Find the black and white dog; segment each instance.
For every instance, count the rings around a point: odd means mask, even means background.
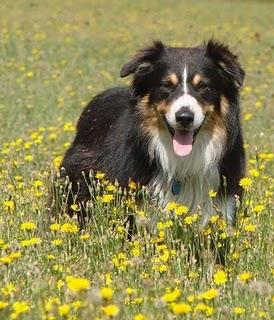
[[[163,207],[169,202],[173,201],[186,205],[192,212],[198,210],[202,213],[202,222],[206,223],[211,215],[215,213],[217,207],[229,223],[233,223],[235,212],[235,196],[242,196],[239,181],[245,172],[245,158],[240,120],[239,91],[243,83],[245,73],[238,62],[236,57],[228,48],[219,42],[211,41],[201,46],[192,48],[183,48],[169,47],[160,42],[156,42],[151,46],[138,52],[121,70],[121,77],[133,76],[131,86],[110,89],[96,96],[84,110],[78,122],[75,140],[67,151],[62,164],[62,174],[70,178],[73,192],[77,195],[76,202],[85,202],[91,198],[82,171],[87,175],[90,170],[104,172],[109,180],[117,180],[122,187],[126,188],[130,179],[142,185],[148,185],[154,194],[158,196]],[[209,190],[217,191],[217,195],[213,200],[209,196]]]

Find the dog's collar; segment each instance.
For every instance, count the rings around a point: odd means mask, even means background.
[[[181,184],[178,180],[174,179],[172,179],[171,184],[171,191],[173,195],[178,195],[181,191]]]

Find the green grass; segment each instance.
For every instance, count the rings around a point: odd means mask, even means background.
[[[274,3],[270,1],[119,1],[18,1],[1,1],[0,32],[0,286],[0,319],[108,319],[106,305],[114,305],[120,310],[117,319],[222,319],[273,319],[273,199],[273,122],[274,30],[273,19]],[[98,196],[94,203],[94,217],[84,231],[77,231],[77,221],[57,213],[57,218],[50,216],[49,185],[64,152],[74,136],[74,126],[84,105],[97,93],[109,87],[127,83],[119,79],[120,68],[138,48],[150,43],[152,39],[160,39],[171,45],[195,46],[213,36],[229,44],[233,51],[239,54],[241,62],[247,74],[242,94],[242,113],[248,163],[247,175],[252,183],[246,193],[240,212],[236,230],[224,227],[219,219],[201,232],[198,221],[187,224],[186,215],[169,215],[145,202],[144,213],[137,210],[134,202],[135,190],[126,195],[114,190],[102,180],[104,194],[113,194],[112,200]],[[228,262],[225,268],[216,264],[212,252],[209,248],[211,240],[221,247],[227,234],[231,237],[231,247],[226,256]],[[127,211],[134,212],[137,218],[137,232],[132,242],[128,242],[123,220]],[[218,290],[218,296],[209,300],[206,291],[213,288]],[[196,260],[194,243],[201,245],[200,262]],[[222,269],[226,274],[217,273],[225,283],[219,285],[214,274]],[[236,315],[234,307],[245,308],[243,314]],[[244,272],[248,272],[247,280],[241,280]],[[102,294],[103,287],[112,288]],[[178,308],[185,313],[177,316]],[[34,228],[30,225],[25,222],[34,222]]]

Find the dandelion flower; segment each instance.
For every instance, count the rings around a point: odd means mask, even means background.
[[[120,310],[118,306],[113,304],[109,304],[111,305],[108,305],[104,307],[102,307],[102,309],[105,315],[107,315],[109,317],[115,317],[119,314]]]
[[[198,220],[198,214],[194,214],[190,216],[189,216],[184,219],[184,223],[188,225],[190,225],[194,223]]]
[[[97,172],[95,176],[96,179],[101,180],[105,177],[105,173],[101,172]]]
[[[6,201],[4,201],[4,209],[7,211],[12,211],[10,212],[14,211],[15,207],[15,205],[14,201],[10,200]]]
[[[238,279],[242,282],[246,282],[252,278],[253,278],[253,274],[250,272],[244,272],[240,274],[239,273]]]
[[[168,303],[176,301],[181,295],[181,291],[177,288],[176,288],[172,291],[167,293],[162,297],[163,301],[167,302]]]
[[[146,320],[147,318],[142,314],[140,313],[134,316],[134,320]]]
[[[102,202],[105,203],[110,203],[114,198],[115,197],[111,194],[105,194],[107,195],[103,195],[102,198]]]
[[[241,179],[239,183],[240,186],[244,188],[242,189],[248,190],[249,188],[252,184],[252,180],[249,178],[245,177]]]
[[[74,223],[64,223],[61,227],[61,229],[60,230],[65,233],[77,233],[79,231],[79,227]]]
[[[7,307],[8,306],[8,302],[0,300],[0,310],[1,310]]]
[[[212,190],[209,191],[209,195],[211,198],[215,198],[217,194],[217,192]]]
[[[104,287],[100,289],[100,294],[103,299],[110,300],[112,299],[114,291],[112,291],[114,290],[108,287]]]
[[[237,306],[238,307],[234,307],[233,309],[233,313],[236,315],[241,315],[245,313],[245,308]]]
[[[252,224],[247,224],[244,228],[245,231],[250,232],[255,232],[255,231],[257,227],[256,225]]]
[[[42,243],[42,240],[41,239],[36,237],[37,238],[32,238],[28,240],[24,240],[20,242],[21,246],[24,247],[28,247],[34,245],[38,245]]]
[[[36,225],[32,222],[25,222],[21,224],[20,229],[22,230],[26,230],[28,231],[36,229]]]
[[[59,231],[61,227],[61,225],[56,223],[50,225],[50,230],[53,231]]]
[[[226,283],[227,281],[227,274],[223,271],[219,270],[221,271],[218,271],[214,274],[213,279],[215,280],[213,280],[216,285],[222,285]]]
[[[11,315],[11,319],[17,319],[19,315],[29,312],[30,308],[27,302],[23,301],[21,302],[14,302],[12,306],[12,309],[13,311]]]
[[[80,211],[80,208],[78,204],[73,204],[69,207],[74,211]]]
[[[60,316],[67,316],[69,314],[70,310],[70,306],[67,304],[62,304],[64,305],[60,305],[58,308],[58,312]]]
[[[211,288],[213,289],[210,289],[204,292],[200,295],[198,296],[201,298],[207,300],[211,300],[216,298],[217,296],[218,298],[219,292],[217,289]]]
[[[71,290],[72,292],[76,292],[76,293],[80,291],[87,290],[90,288],[90,281],[87,279],[83,278],[79,278],[72,276],[67,276],[66,279],[67,285],[70,291]]]
[[[187,314],[191,312],[192,311],[192,307],[188,304],[184,303],[180,303],[176,304],[176,303],[172,305],[172,312],[177,315],[183,314]]]

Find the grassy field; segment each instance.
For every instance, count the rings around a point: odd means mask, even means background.
[[[274,272],[273,225],[274,97],[273,93],[274,75],[274,1],[162,1],[94,1],[22,0],[12,1],[2,0],[0,12],[0,272],[0,319],[107,319],[111,318],[140,320],[151,319],[274,319],[274,301],[273,280]],[[137,209],[135,203],[135,184],[128,194],[123,194],[117,185],[110,185],[101,174],[97,175],[98,190],[103,190],[103,196],[98,193],[94,202],[94,216],[85,230],[80,230],[76,220],[60,215],[55,218],[50,216],[49,189],[52,177],[56,172],[65,150],[73,139],[76,122],[83,107],[98,92],[111,86],[125,84],[118,76],[121,67],[134,52],[154,39],[160,39],[168,44],[190,46],[198,45],[213,36],[225,42],[237,53],[247,74],[242,94],[242,115],[248,162],[247,177],[243,182],[246,190],[243,204],[239,211],[236,230],[229,228],[219,216],[213,216],[209,225],[202,231],[199,225],[199,215],[188,216],[185,207],[170,203],[170,214],[153,207],[145,200],[143,210]],[[215,262],[208,243],[212,242],[218,247],[224,246],[227,238],[231,238],[231,246],[226,255],[227,263],[224,268]],[[124,224],[125,214],[129,211],[136,213],[137,231],[132,242],[128,242]],[[201,246],[200,263],[195,257],[195,247]]]

